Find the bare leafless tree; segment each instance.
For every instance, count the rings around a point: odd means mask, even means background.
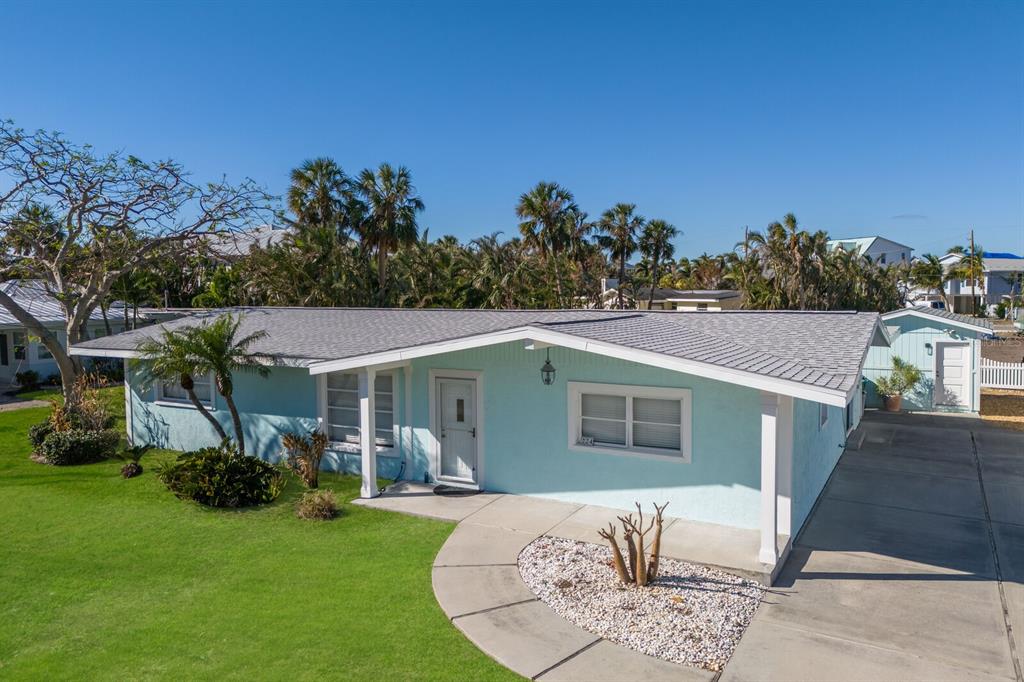
[[[9,120],[0,120],[0,278],[34,278],[61,303],[65,313],[68,346],[78,342],[93,311],[107,298],[116,279],[153,263],[157,258],[166,257],[169,249],[190,249],[203,234],[231,231],[272,216],[273,198],[249,179],[233,185],[225,179],[205,184],[195,183],[179,163],[169,160],[150,163],[119,151],[100,156],[90,145],[74,145],[57,132],[41,131],[27,133]],[[67,352],[53,332],[1,290],[0,304],[49,349],[60,370],[65,391],[82,371],[81,363]]]

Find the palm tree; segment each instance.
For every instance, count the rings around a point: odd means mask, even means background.
[[[396,168],[383,162],[376,171],[365,169],[360,173],[357,184],[358,189],[366,203],[365,212],[358,227],[363,244],[375,252],[377,264],[379,306],[383,306],[386,299],[387,280],[386,269],[388,256],[399,247],[414,243],[418,237],[417,213],[424,211],[424,203],[415,193],[410,170],[403,166]]]
[[[914,285],[932,291],[937,291],[947,309],[949,309],[945,291],[945,284],[948,278],[945,269],[938,256],[931,254],[925,254],[911,266],[910,276]]]
[[[266,378],[270,372],[268,365],[274,361],[273,356],[249,350],[254,344],[267,336],[266,332],[259,331],[240,337],[239,332],[244,316],[234,316],[229,313],[220,316],[211,323],[183,329],[188,355],[193,359],[196,373],[211,373],[218,391],[224,399],[232,418],[239,455],[245,455],[244,434],[239,414],[234,401],[234,388],[233,375],[237,372],[251,373]]]
[[[521,195],[515,210],[517,217],[521,219],[519,226],[525,246],[536,251],[544,265],[553,264],[557,304],[560,308],[564,304],[560,258],[563,251],[571,245],[573,236],[585,223],[585,216],[576,204],[572,192],[556,183],[541,181],[532,190]],[[583,220],[576,221],[581,215]]]
[[[290,176],[290,186],[287,192],[287,206],[295,216],[294,224],[311,227],[328,227],[334,230],[339,238],[344,238],[350,225],[347,214],[347,209],[352,199],[351,182],[337,163],[329,158],[322,157],[305,161],[300,167],[292,170]]]
[[[635,204],[619,203],[603,213],[598,225],[598,229],[602,234],[598,238],[599,244],[608,251],[612,258],[618,262],[619,283],[617,289],[617,301],[619,309],[624,309],[623,287],[625,283],[626,261],[637,249],[637,235],[646,223],[645,219],[635,214]]]
[[[177,382],[185,392],[189,400],[199,413],[211,424],[221,440],[227,439],[227,434],[221,425],[206,408],[194,392],[194,377],[203,374],[192,352],[193,348],[184,332],[164,329],[159,338],[149,338],[142,341],[137,347],[139,358],[132,360],[131,367],[139,371],[140,386],[147,388],[157,383],[166,383]]]
[[[654,219],[645,226],[638,241],[639,250],[649,264],[651,272],[651,285],[648,300],[648,309],[650,309],[654,298],[655,289],[659,282],[659,269],[663,259],[672,258],[674,254],[674,247],[672,240],[679,236],[679,230],[673,225],[664,220]]]

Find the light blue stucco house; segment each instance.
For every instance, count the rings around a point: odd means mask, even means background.
[[[920,411],[978,412],[980,408],[981,370],[981,340],[992,334],[992,325],[984,320],[926,307],[920,307],[893,311],[881,316],[891,339],[890,347],[871,347],[864,370],[867,392],[867,406],[880,407],[882,402],[875,389],[874,379],[890,374],[893,356],[897,356],[922,370],[922,380],[911,393],[903,396],[902,409]]]
[[[325,467],[362,473],[364,497],[377,495],[376,475],[631,509],[634,503],[670,502],[673,516],[761,531],[760,562],[773,568],[807,517],[861,415],[861,371],[870,345],[889,343],[878,314],[811,312],[726,312],[692,315],[645,311],[537,311],[253,308],[232,311],[244,315],[241,334],[263,329],[268,335],[254,349],[277,357],[269,378],[236,376],[235,395],[246,429],[246,446],[252,454],[272,460],[280,456],[283,433],[323,428],[333,443]],[[128,429],[133,442],[187,450],[216,443],[215,433],[173,386],[141,389],[129,365],[126,373]],[[74,354],[131,359],[140,340],[162,329],[203,323],[214,311],[76,345]],[[229,415],[205,378],[197,382],[199,392],[227,428]]]

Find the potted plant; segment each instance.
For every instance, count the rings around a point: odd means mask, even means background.
[[[884,410],[892,412],[900,411],[902,398],[904,394],[912,390],[921,380],[921,372],[918,368],[896,356],[892,357],[892,370],[890,375],[877,378],[875,382],[877,392],[883,400]]]

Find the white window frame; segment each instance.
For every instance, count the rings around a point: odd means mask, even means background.
[[[672,388],[569,381],[567,385],[568,413],[568,447],[570,451],[610,454],[645,458],[684,463],[692,462],[692,390],[684,388]],[[634,398],[646,398],[681,401],[680,450],[673,453],[662,449],[632,446],[633,416],[633,402]],[[626,397],[626,445],[621,447],[608,445],[585,445],[580,443],[581,428],[582,397],[584,393]]]
[[[31,343],[27,331],[21,331],[15,330],[11,332],[11,359],[18,360],[26,362],[30,362],[29,355],[29,351]],[[21,347],[21,357],[18,357],[18,350],[19,344]],[[21,344],[18,343],[19,334],[23,340]]]
[[[182,407],[190,409],[197,409],[188,398],[181,398],[165,395],[164,391],[166,382],[157,382],[155,386],[155,403],[159,405]],[[213,410],[216,393],[212,372],[206,376],[210,386],[209,399],[205,400],[200,399],[200,403],[205,407]]]
[[[319,377],[320,408],[323,432],[327,435],[329,440],[327,449],[331,451],[360,454],[361,430],[359,426],[354,427],[360,432],[360,441],[339,441],[330,439],[330,432],[329,413],[330,408],[328,396],[329,391],[342,389],[332,389],[328,387],[327,372]],[[386,376],[391,376],[392,415],[390,428],[391,434],[391,444],[382,443],[375,439],[375,446],[379,454],[390,456],[397,452],[400,435],[397,414],[398,409],[397,398],[397,373],[393,370],[383,370],[375,373],[375,377]],[[377,424],[376,432],[386,431],[389,429]],[[358,375],[357,371],[343,371],[336,373]],[[384,393],[375,391],[375,394]]]
[[[828,423],[830,418],[829,407],[826,403],[818,403],[819,407],[818,422],[818,429],[819,431],[823,430]]]

